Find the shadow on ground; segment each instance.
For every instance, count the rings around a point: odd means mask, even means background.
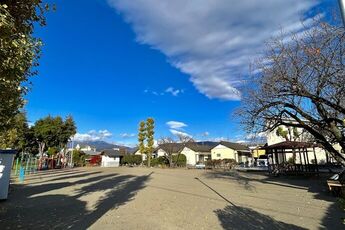
[[[8,200],[0,203],[0,223],[1,229],[86,229],[98,220],[108,211],[118,207],[133,199],[137,192],[145,187],[145,183],[149,180],[151,174],[142,176],[120,175],[113,174],[97,176],[72,182],[51,183],[32,186],[26,185],[17,185],[13,188]],[[94,192],[98,192],[101,194],[96,203],[93,207],[87,207],[87,203],[79,198]],[[57,193],[49,194],[49,191],[77,185],[80,187],[70,195],[61,194]]]
[[[281,230],[285,230],[304,229],[297,226],[277,221],[269,216],[259,213],[249,208],[228,205],[223,209],[216,210],[215,212],[219,219],[223,228],[226,229],[262,229]]]
[[[344,227],[343,220],[345,216],[345,212],[339,206],[336,199],[332,194],[328,192],[326,181],[330,175],[322,175],[319,177],[287,176],[283,177],[273,177],[261,172],[251,173],[253,172],[238,172],[234,170],[232,171],[207,171],[203,176],[209,179],[215,178],[235,181],[249,191],[255,191],[256,187],[255,185],[260,183],[285,188],[300,189],[312,193],[314,198],[331,202],[333,203],[328,209],[326,214],[322,221],[322,226],[328,229],[343,229]],[[245,213],[251,214],[254,217],[258,217],[268,219],[269,217],[256,212],[250,209],[233,207],[229,206],[223,210],[217,210],[216,212],[225,229],[237,228],[231,224],[236,221],[230,218],[231,221],[226,221],[223,216],[230,213],[240,216]],[[247,223],[249,229],[257,229],[250,227],[256,225],[265,224],[265,221],[255,220],[254,218],[250,218]],[[285,224],[277,221],[274,226],[280,226],[276,224]],[[285,229],[283,226],[276,229]],[[249,223],[251,219],[254,223]],[[245,226],[241,229],[246,229],[246,225]],[[226,226],[230,223],[230,227]],[[260,225],[265,229],[264,225]]]

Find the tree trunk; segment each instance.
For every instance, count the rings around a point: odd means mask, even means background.
[[[174,166],[176,167],[179,159],[180,153],[181,152],[179,152],[176,158],[176,162],[174,162]]]
[[[174,167],[173,157],[172,153],[169,157],[169,164],[170,168]]]
[[[148,167],[151,167],[151,154],[147,154],[147,161]]]

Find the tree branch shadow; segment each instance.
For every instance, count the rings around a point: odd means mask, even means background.
[[[303,228],[290,224],[278,221],[269,216],[259,213],[253,210],[253,209],[236,206],[229,205],[223,209],[219,209],[214,211],[222,225],[223,229],[261,229],[282,230],[287,229],[285,230],[303,229]]]
[[[45,229],[49,228],[58,229],[87,229],[98,220],[107,212],[112,209],[117,208],[133,199],[139,190],[143,189],[150,178],[151,174],[141,176],[123,175],[119,176],[115,174],[97,176],[73,182],[52,183],[33,186],[23,185],[18,185],[10,195],[8,200],[2,203],[4,208],[0,214],[0,223],[1,229]],[[74,191],[77,195],[53,194],[46,195],[43,193],[53,190],[71,186],[79,185],[84,184],[86,185]],[[104,192],[104,194],[99,197],[91,210],[87,206],[87,202],[79,199],[84,196],[96,192]]]

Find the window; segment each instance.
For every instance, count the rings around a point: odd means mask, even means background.
[[[221,157],[221,153],[220,155],[218,152],[217,157]]]

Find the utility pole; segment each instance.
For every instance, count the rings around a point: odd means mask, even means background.
[[[345,28],[345,0],[338,0],[340,9],[341,15],[343,21],[343,25]]]

